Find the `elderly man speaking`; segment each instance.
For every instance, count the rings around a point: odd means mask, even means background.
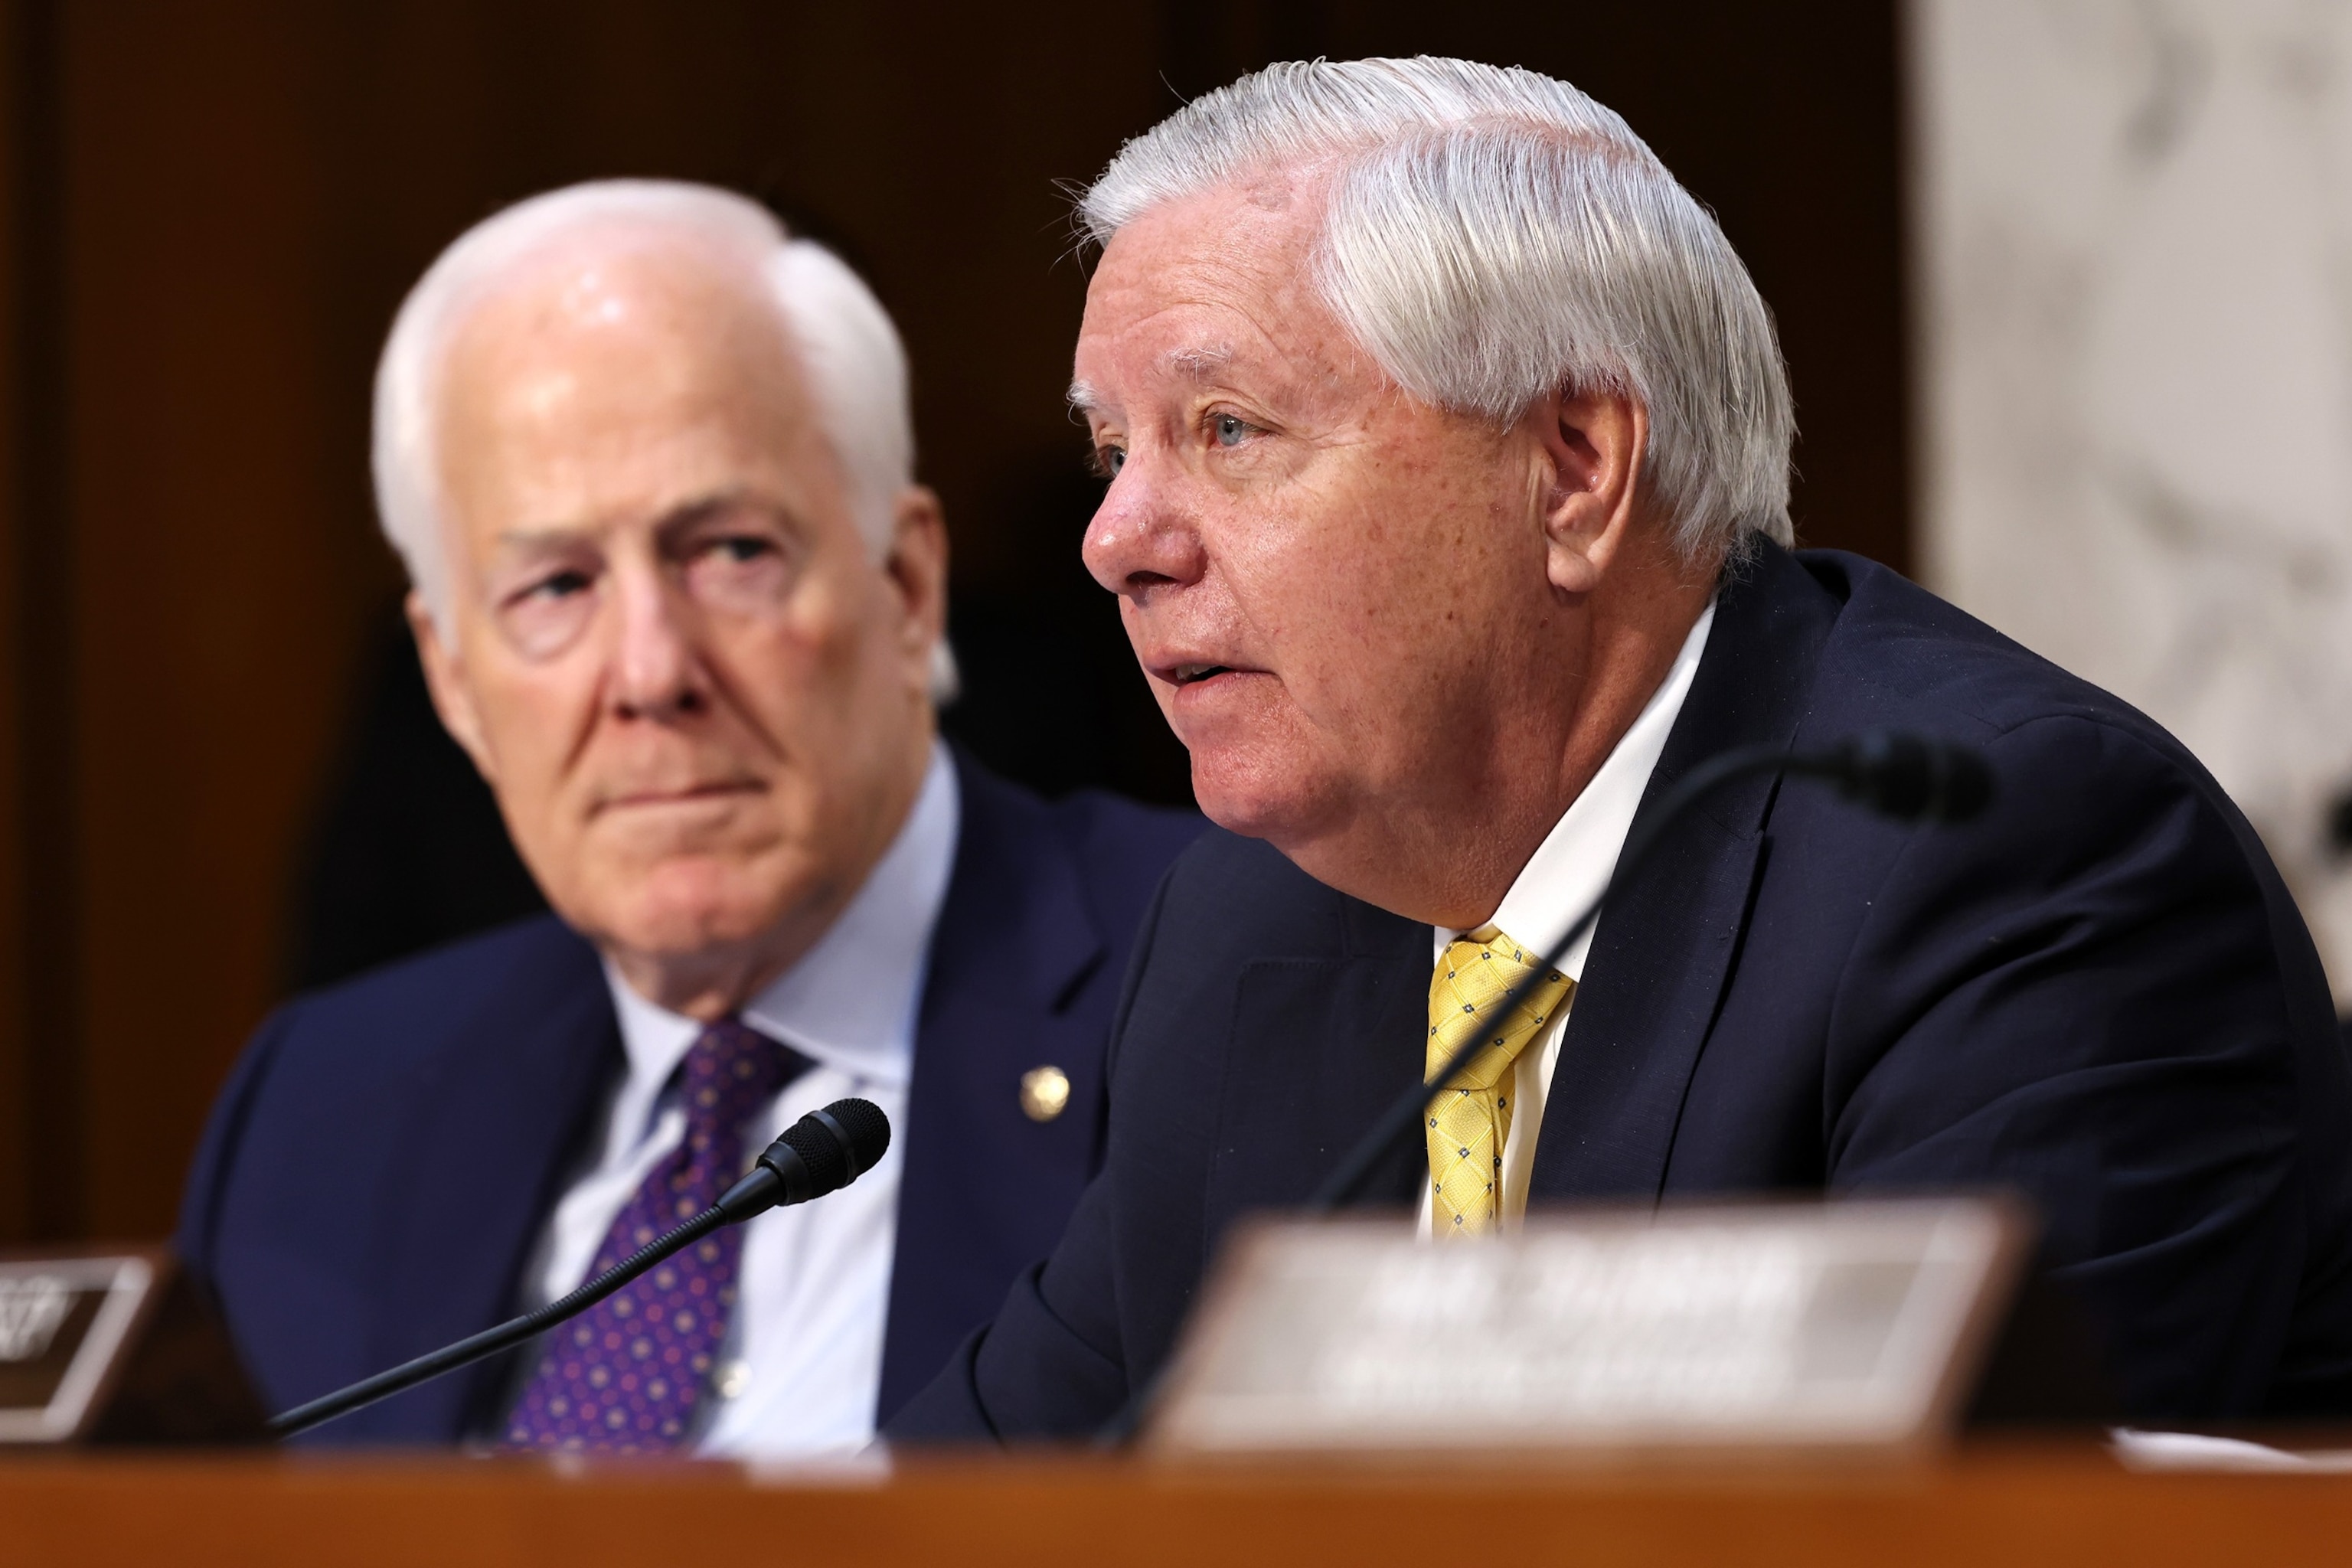
[[[511,208],[457,240],[419,283],[396,320],[377,379],[376,471],[383,525],[411,570],[410,616],[438,711],[492,785],[519,848],[557,911],[296,1002],[262,1028],[220,1104],[186,1194],[179,1249],[215,1287],[261,1388],[282,1408],[565,1293],[733,1184],[757,1149],[805,1112],[849,1093],[880,1103],[898,1131],[886,1160],[845,1193],[717,1235],[594,1309],[516,1363],[440,1381],[320,1429],[326,1441],[493,1441],[514,1447],[782,1454],[859,1446],[1053,1242],[1100,1152],[1103,1039],[1139,913],[1198,819],[1087,795],[1051,806],[938,744],[929,691],[940,668],[946,547],[938,501],[914,482],[905,363],[887,316],[849,269],[738,196],[695,186],[623,183],[574,187]]]
[[[1719,795],[1536,992],[1477,1074],[1388,1173],[1387,1193],[1444,1242],[1509,1223],[1532,1202],[1759,1192],[2013,1188],[2041,1211],[2046,1259],[2100,1321],[2121,1396],[2146,1415],[2352,1411],[2352,1092],[2315,953],[2284,889],[2242,817],[2183,748],[2141,717],[1867,561],[1789,548],[1790,396],[1767,310],[1717,226],[1619,117],[1569,86],[1526,71],[1421,58],[1277,66],[1197,100],[1123,150],[1083,201],[1101,252],[1076,355],[1074,394],[1112,483],[1085,542],[1220,826],[1173,869],[1151,916],[1115,1041],[1108,1154],[1060,1247],[891,1428],[906,1439],[1086,1433],[1162,1365],[1214,1242],[1239,1213],[1302,1201],[1388,1102],[1462,1043],[1464,1007],[1503,994],[1605,883],[1633,824],[1697,763],[1733,745],[1822,746],[1874,725],[1907,727],[1981,749],[1998,775],[1995,806],[1968,827],[1906,827],[1770,779]]]

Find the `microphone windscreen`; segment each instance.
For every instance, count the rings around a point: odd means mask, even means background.
[[[849,1168],[845,1181],[853,1181],[877,1164],[889,1147],[892,1132],[887,1114],[870,1100],[846,1097],[829,1105],[820,1114],[832,1120],[844,1141]]]
[[[811,1199],[835,1191],[874,1166],[889,1146],[890,1131],[887,1114],[868,1100],[851,1098],[836,1100],[821,1110],[803,1117],[778,1139],[799,1155],[809,1174]]]

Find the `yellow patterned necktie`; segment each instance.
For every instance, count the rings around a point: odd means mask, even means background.
[[[1479,1234],[1492,1230],[1500,1209],[1501,1163],[1511,1120],[1510,1072],[1518,1055],[1572,994],[1575,983],[1551,971],[1510,1018],[1495,1016],[1515,985],[1534,970],[1537,959],[1491,924],[1466,933],[1448,945],[1430,987],[1426,1079],[1431,1081],[1457,1050],[1482,1035],[1490,1045],[1455,1074],[1425,1118],[1435,1233],[1440,1237]]]

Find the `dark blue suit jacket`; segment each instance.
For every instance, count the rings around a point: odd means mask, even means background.
[[[215,1108],[185,1194],[176,1248],[218,1294],[236,1341],[267,1402],[282,1409],[497,1322],[515,1306],[520,1273],[623,1065],[618,1028],[597,956],[554,918],[541,916],[290,1003],[259,1030]],[[961,823],[953,872],[935,933],[917,1031],[879,1414],[893,1412],[991,1311],[1018,1271],[1049,1251],[1102,1152],[1105,1036],[1139,918],[1171,860],[1202,827],[1199,818],[1087,793],[1049,805],[958,754]],[[489,1415],[509,1363],[493,1363],[439,1380],[317,1430],[319,1440],[349,1443],[450,1443]],[[1049,1062],[1070,1077],[1070,1108],[1049,1124],[1031,1121],[1017,1104],[1020,1075]]]
[[[1998,801],[1965,827],[1907,826],[1867,816],[1814,785],[1762,780],[1719,794],[1601,919],[1558,1061],[1532,1171],[1532,1199],[1663,1199],[1750,1192],[2014,1188],[2040,1208],[2046,1258],[2105,1321],[2115,1374],[2131,1410],[2147,1417],[2352,1412],[2352,1086],[2317,958],[2294,905],[2250,827],[2200,766],[2155,724],[1888,572],[1858,558],[1764,548],[1727,579],[1704,658],[1641,809],[1704,757],[1738,744],[1818,747],[1870,726],[1900,725],[1981,747],[1998,774]],[[1320,886],[1263,845],[1213,832],[1178,861],[1148,920],[1114,1033],[1108,1158],[1051,1260],[1020,1279],[996,1320],[893,1423],[891,1436],[913,1440],[1082,1435],[1165,1361],[1219,1238],[1244,1211],[1297,1204],[1423,1066],[1431,931]],[[1423,1178],[1418,1150],[1399,1150],[1386,1194],[1407,1203]]]

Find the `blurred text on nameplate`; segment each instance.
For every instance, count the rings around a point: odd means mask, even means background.
[[[0,1256],[0,1445],[87,1443],[147,1445],[248,1443],[262,1439],[264,1415],[207,1292],[162,1247],[133,1246],[62,1249],[38,1255]]]
[[[1935,1446],[1949,1436],[2013,1287],[2028,1227],[2018,1209],[1994,1199],[1956,1198],[1538,1212],[1514,1232],[1473,1241],[1428,1242],[1401,1218],[1254,1222],[1225,1250],[1147,1430],[1154,1453],[1197,1457],[1311,1453],[1595,1458],[1643,1454],[1817,1451],[1899,1455]]]

